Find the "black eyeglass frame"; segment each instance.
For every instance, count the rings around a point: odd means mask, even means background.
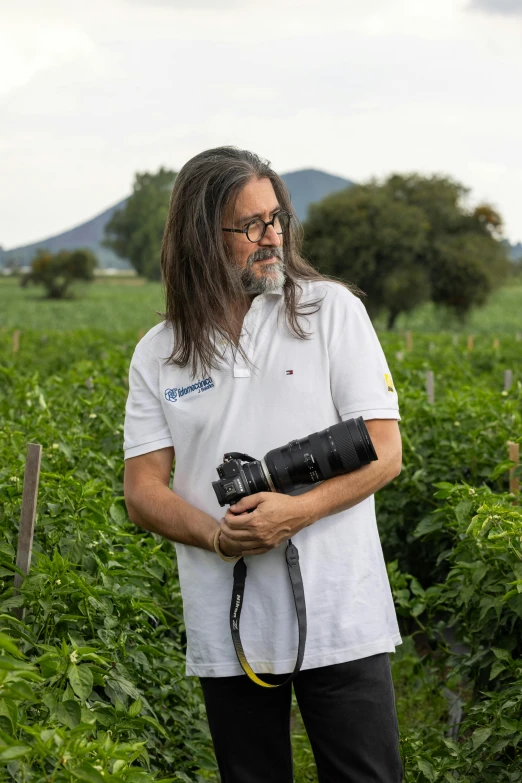
[[[268,222],[263,221],[262,218],[258,217],[249,222],[246,228],[242,229],[230,228],[221,227],[223,231],[245,234],[248,240],[253,243],[256,243],[262,240],[266,232],[266,230],[270,225],[275,228],[274,222],[277,217],[283,214],[288,216],[288,225],[282,232],[275,232],[279,235],[283,235],[288,230],[292,216],[292,214],[285,210],[281,210],[274,214],[272,220]],[[259,221],[262,222],[264,225],[261,235],[258,239],[254,240],[250,239],[248,232],[249,229],[252,224]]]

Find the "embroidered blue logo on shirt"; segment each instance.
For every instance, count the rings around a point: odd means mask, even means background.
[[[206,391],[214,387],[213,381],[209,376],[207,378],[185,387],[182,387],[170,389],[165,389],[164,393],[165,399],[169,402],[176,402],[178,398],[193,392],[197,391],[198,393]]]

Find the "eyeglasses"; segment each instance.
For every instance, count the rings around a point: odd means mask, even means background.
[[[256,218],[249,222],[246,228],[242,229],[232,228],[221,228],[224,231],[246,234],[248,241],[255,243],[261,241],[265,234],[267,227],[271,225],[278,234],[283,234],[288,230],[291,218],[290,212],[280,211],[273,216],[272,221],[266,222],[260,218]]]

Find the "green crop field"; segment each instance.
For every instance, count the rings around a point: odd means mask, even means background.
[[[0,279],[0,682],[0,779],[20,783],[218,781],[198,681],[184,676],[184,625],[172,544],[129,523],[123,498],[122,435],[128,364],[140,331],[153,325],[162,306],[160,286],[135,280],[98,282],[82,290],[80,299],[63,302],[42,301],[37,290],[22,290],[13,279]],[[504,288],[464,326],[449,324],[427,308],[404,319],[395,333],[379,332],[400,397],[403,468],[399,477],[376,495],[379,527],[404,641],[392,658],[406,783],[522,783],[522,518],[519,493],[514,492],[507,442],[522,442],[522,286]],[[13,588],[26,447],[32,441],[43,446],[36,528],[31,569],[17,595]],[[296,783],[316,782],[312,753],[296,710],[293,729]],[[426,398],[426,372],[435,374],[435,403]],[[450,729],[452,700],[462,710],[460,727]],[[469,652],[462,656],[445,635],[448,627]],[[504,370],[512,370],[512,386],[504,388]],[[20,330],[18,351],[13,352],[13,330]],[[412,345],[409,351],[404,329],[412,330]],[[467,334],[476,335],[470,351]]]
[[[0,278],[0,327],[42,330],[65,330],[91,327],[122,331],[133,329],[148,329],[160,320],[156,313],[163,311],[162,285],[133,277],[125,278],[99,278],[92,284],[77,285],[74,291],[76,298],[64,301],[51,301],[43,298],[41,288],[22,289],[17,278]],[[485,307],[472,313],[467,322],[462,324],[445,313],[439,312],[429,303],[410,314],[401,316],[397,324],[397,330],[409,329],[422,332],[437,332],[442,330],[457,333],[465,332],[488,335],[522,332],[522,283],[515,281],[511,285],[504,287],[493,294]],[[382,322],[377,320],[377,327],[382,326]]]
[[[77,285],[74,290],[75,298],[62,301],[44,300],[41,288],[21,288],[17,280],[13,278],[0,278],[0,327],[31,329],[42,331],[98,328],[117,331],[149,329],[161,319],[155,314],[163,308],[161,284],[130,277],[122,280],[118,278],[98,279],[92,284]]]

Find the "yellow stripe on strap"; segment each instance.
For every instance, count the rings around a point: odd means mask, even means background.
[[[258,685],[267,688],[276,688],[290,683],[298,673],[302,664],[305,650],[307,626],[304,590],[299,563],[299,557],[297,549],[289,539],[285,554],[286,561],[295,603],[298,627],[298,651],[294,671],[279,684],[271,684],[264,681],[254,672],[248,662],[241,642],[239,627],[247,572],[247,568],[243,558],[239,559],[234,566],[234,579],[230,611],[230,624],[232,639],[238,660],[243,670],[252,681]]]

